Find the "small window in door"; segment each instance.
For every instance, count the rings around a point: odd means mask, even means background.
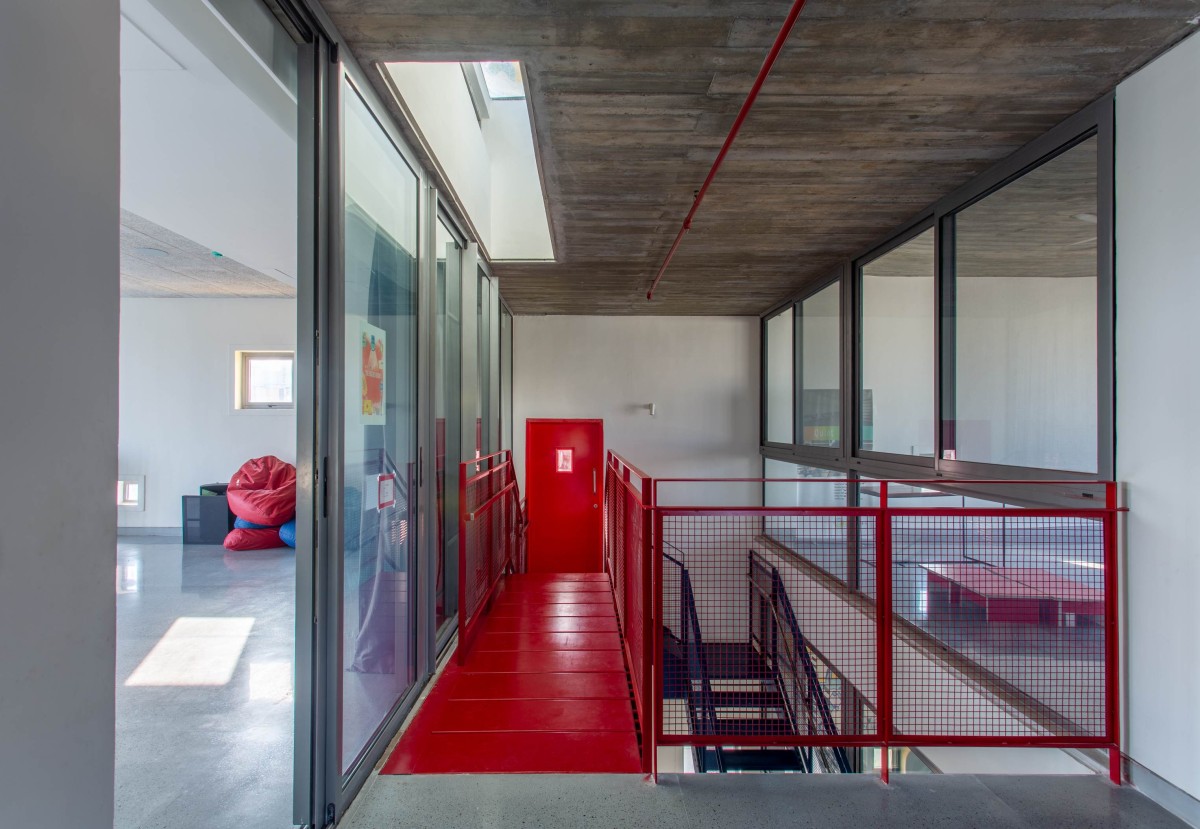
[[[236,366],[236,379],[237,409],[274,409],[294,407],[293,386],[294,364],[294,352],[256,351],[238,351]]]

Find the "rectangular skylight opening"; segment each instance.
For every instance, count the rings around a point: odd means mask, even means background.
[[[481,62],[480,65],[489,96],[494,100],[520,100],[526,97],[525,93],[522,70],[518,61],[494,61],[492,62]]]

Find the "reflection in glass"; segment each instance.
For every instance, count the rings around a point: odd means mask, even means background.
[[[801,444],[812,446],[835,447],[840,446],[840,369],[840,283],[835,282],[800,303],[801,408]]]
[[[279,83],[289,91],[293,98],[298,97],[299,79],[299,48],[290,35],[285,31],[265,4],[254,0],[208,0],[252,52],[268,67]]]
[[[896,454],[932,457],[934,440],[934,281],[935,264],[934,233],[931,228],[861,267],[861,310],[862,328],[860,386],[862,401],[859,416],[859,444],[861,449]]]
[[[347,85],[345,120],[345,291],[344,295],[345,383],[343,498],[342,735],[341,768],[349,770],[413,682],[415,641],[413,619],[415,527],[417,268],[417,179],[355,91]]]
[[[843,581],[847,581],[848,549],[848,518],[844,516],[803,516],[782,515],[765,518],[764,533],[800,556]],[[847,507],[846,473],[768,459],[764,459],[764,478],[776,480],[764,484],[764,507]]]
[[[453,235],[442,221],[436,223],[436,323],[435,392],[436,488],[438,524],[438,557],[435,593],[436,629],[440,629],[457,612],[458,568],[458,470],[461,457],[461,432],[459,415],[461,403],[461,250]]]
[[[960,460],[1084,472],[1097,472],[1097,139],[1092,137],[954,216],[955,240],[953,402],[945,432],[945,445]]]
[[[794,383],[794,362],[793,309],[790,307],[765,322],[765,367],[764,376],[765,392],[766,442],[792,444],[794,431],[793,391]]]

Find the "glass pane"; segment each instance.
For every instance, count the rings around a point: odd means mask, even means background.
[[[801,302],[801,444],[812,446],[836,447],[840,445],[840,350],[840,283],[835,283]]]
[[[1089,472],[1097,472],[1097,138],[1083,142],[955,216],[954,389],[953,408],[948,409],[945,446],[957,459],[1018,466]]]
[[[934,233],[931,228],[864,266],[861,273],[862,316],[860,440],[860,449],[897,454],[932,457],[934,440],[934,284],[935,258]]]
[[[435,398],[436,482],[438,511],[438,555],[436,581],[436,625],[438,629],[456,613],[458,581],[458,472],[461,455],[461,251],[451,231],[439,220],[436,227],[436,321]]]
[[[507,310],[502,310],[501,317],[501,381],[502,399],[501,404],[502,448],[512,450],[513,444],[513,317]]]
[[[347,85],[345,121],[345,385],[343,495],[342,733],[341,768],[349,770],[413,682],[415,661],[414,598],[416,414],[417,258],[417,180],[357,94]]]
[[[482,62],[480,65],[489,96],[496,100],[504,100],[523,99],[525,95],[522,72],[520,64],[514,61]]]
[[[249,403],[261,404],[280,403],[292,403],[293,360],[289,358],[249,358],[248,363],[249,387]]]
[[[809,516],[776,515],[765,519],[764,526],[767,535],[793,552],[845,582],[848,558],[848,517],[827,515]],[[764,507],[845,507],[847,503],[846,473],[764,458],[764,477],[768,479],[793,479],[795,483],[775,481],[764,484]]]
[[[247,46],[271,71],[282,85],[290,91],[293,97],[298,97],[299,81],[299,47],[264,4],[255,0],[210,0],[213,6]]]
[[[477,344],[478,397],[476,431],[476,457],[485,456],[493,451],[489,438],[490,432],[488,425],[491,421],[491,381],[490,360],[491,331],[489,310],[491,306],[491,281],[481,270],[478,271],[477,314],[476,320]]]
[[[501,308],[498,282],[493,282],[490,293],[490,303],[487,309],[489,338],[488,363],[489,387],[489,404],[487,426],[487,438],[490,452],[501,451],[500,438],[500,409],[501,399],[500,376],[500,312]]]
[[[764,382],[765,386],[766,442],[792,444],[794,425],[794,360],[793,309],[789,308],[766,321]]]

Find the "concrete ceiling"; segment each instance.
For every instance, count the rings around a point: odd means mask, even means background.
[[[295,297],[294,287],[225,256],[216,257],[212,250],[126,210],[122,210],[120,233],[121,297],[165,297],[188,298],[237,297]]]
[[[989,0],[809,0],[783,54],[652,303],[643,297],[790,6],[788,2],[701,0],[323,0],[359,61],[516,59],[524,62],[560,261],[552,264],[497,264],[503,295],[516,313],[633,314],[757,314],[843,260],[861,253],[925,207],[1109,90],[1124,77],[1194,29],[1200,0],[1008,2]]]

